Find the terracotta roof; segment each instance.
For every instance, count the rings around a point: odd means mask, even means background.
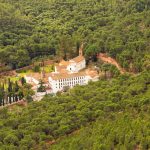
[[[63,73],[68,72],[67,70],[67,66],[65,66],[55,65],[57,72],[59,72]]]
[[[90,76],[92,78],[98,77],[98,75],[97,71],[90,69],[86,69],[86,70],[76,73],[60,72],[62,73],[45,73],[44,78],[41,78],[41,77],[41,73],[33,73],[29,75],[28,76],[28,77],[32,77],[39,81],[41,79],[42,79],[43,82],[44,80],[44,83],[48,83],[48,78],[50,77],[54,80],[67,79],[75,77],[86,76]],[[37,85],[33,83],[32,83],[33,86]]]
[[[49,82],[48,81],[48,77],[50,76],[50,73],[45,73],[44,77],[42,79],[42,77],[41,73],[32,73],[28,75],[27,76],[27,77],[31,77],[39,81],[40,80],[41,80],[45,83]]]
[[[70,60],[70,62],[73,61],[77,63],[83,61],[85,58],[82,56],[78,56]]]
[[[62,74],[58,73],[53,73],[49,76],[54,80],[65,79],[67,79],[75,77],[86,76],[86,73],[84,72],[80,72],[76,73],[70,73],[72,74],[66,73],[60,73]]]
[[[49,81],[48,82],[48,77],[49,77],[51,73],[45,73],[44,78],[43,76],[42,80],[44,83],[48,83]]]
[[[27,77],[31,77],[37,80],[40,80],[41,78],[41,73],[31,73],[27,75]]]
[[[71,63],[68,61],[62,60],[59,64],[59,66],[67,66]]]
[[[78,56],[68,61],[62,60],[59,64],[59,66],[68,66],[70,63],[75,62],[77,63],[83,61],[85,58],[82,56]]]
[[[86,74],[90,76],[92,78],[98,77],[99,76],[96,70],[88,69],[86,70]]]

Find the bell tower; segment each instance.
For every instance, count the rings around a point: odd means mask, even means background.
[[[79,56],[83,56],[83,50],[84,44],[82,43],[79,49]]]
[[[41,75],[41,79],[45,78],[45,72],[44,68],[42,68]]]

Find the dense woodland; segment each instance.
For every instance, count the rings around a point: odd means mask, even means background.
[[[0,0],[0,61],[3,63],[8,65],[7,69],[12,68],[14,69],[20,67],[30,64],[32,59],[36,57],[41,57],[45,55],[56,55],[67,59],[76,55],[81,42],[85,43],[85,54],[89,59],[89,56],[93,56],[99,52],[107,52],[111,56],[117,59],[122,66],[123,67],[130,71],[139,72],[145,69],[150,69],[150,41],[150,0],[75,0],[9,0]]]
[[[109,71],[111,72],[111,78],[102,78],[97,82],[91,82],[85,86],[78,86],[64,93],[59,93],[55,96],[51,95],[46,95],[42,101],[28,103],[28,105],[20,109],[0,108],[0,150],[59,150],[142,150],[150,150],[150,52],[150,0],[18,0],[0,0],[0,68],[2,68],[2,64],[6,64],[8,69],[13,69],[29,65],[34,58],[50,55],[61,57],[68,59],[76,56],[81,43],[84,42],[84,52],[86,59],[96,61],[96,55],[100,52],[107,53],[118,61],[121,66],[127,70],[138,74],[131,75],[127,74],[120,75],[118,70],[111,65],[104,64],[99,67],[104,71],[106,76]],[[25,95],[23,92],[28,92],[29,87],[25,83],[20,87],[18,83],[8,81],[6,85],[0,84],[0,104],[3,105],[4,89],[7,96],[13,96],[16,102],[15,96],[20,91]]]
[[[143,72],[142,74],[135,77],[131,77],[127,75],[122,75],[116,78],[109,80],[101,80],[97,82],[91,82],[86,86],[78,86],[61,95],[59,94],[54,97],[48,94],[41,102],[33,102],[21,110],[9,111],[7,108],[0,110],[0,148],[4,150],[8,149],[13,150],[44,149],[65,150],[69,149],[74,150],[107,150],[109,149],[132,150],[138,146],[141,150],[148,150],[150,146],[150,72]],[[57,144],[52,146],[49,143],[56,139]]]

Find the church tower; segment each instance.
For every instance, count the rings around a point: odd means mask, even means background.
[[[84,44],[82,43],[79,49],[79,56],[83,56],[83,50]]]
[[[41,79],[45,78],[45,72],[44,68],[42,68],[41,75]]]

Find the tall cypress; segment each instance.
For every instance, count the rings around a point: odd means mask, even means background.
[[[0,106],[2,106],[3,99],[2,86],[0,84]]]
[[[21,80],[22,87],[26,82],[26,81],[24,77],[22,77]]]
[[[3,83],[2,90],[2,104],[4,107],[5,103],[5,90],[4,85]]]
[[[18,96],[19,86],[17,81],[16,80],[14,88],[15,94],[15,100],[18,101]]]

